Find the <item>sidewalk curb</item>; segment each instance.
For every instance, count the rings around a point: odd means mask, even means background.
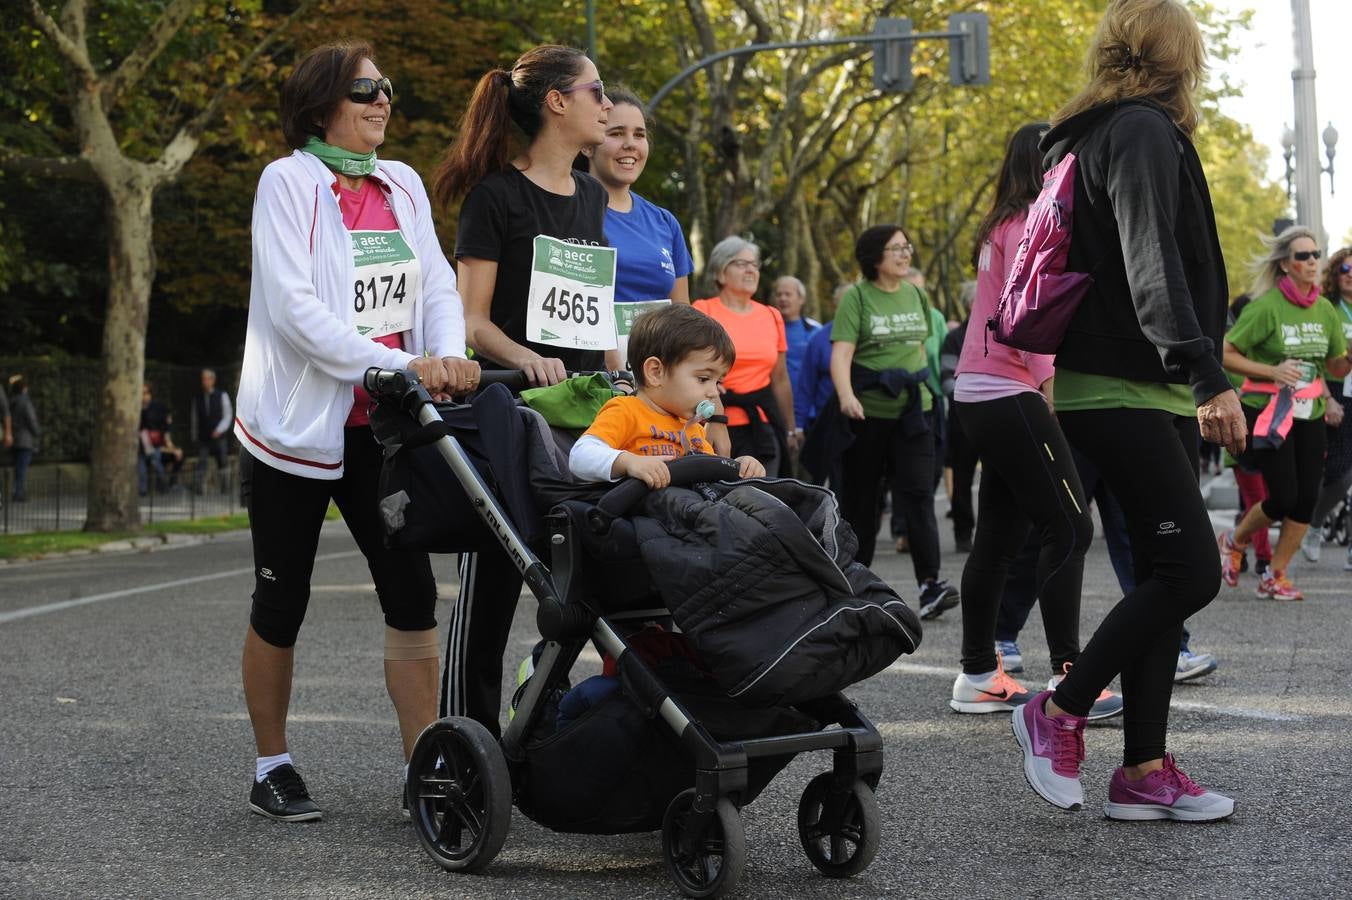
[[[248,532],[246,528],[229,530],[207,534],[197,534],[172,532],[111,541],[91,547],[79,548],[67,551],[42,553],[34,556],[0,559],[0,567],[30,564],[48,561],[109,554],[144,553],[194,546],[226,536]]]

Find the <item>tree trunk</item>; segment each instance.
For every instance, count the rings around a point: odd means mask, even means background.
[[[102,532],[132,530],[139,525],[136,467],[141,388],[144,375],[145,341],[151,287],[155,269],[152,232],[154,181],[147,173],[136,172],[106,184],[109,222],[109,290],[102,353],[99,409],[92,446],[86,530]]]

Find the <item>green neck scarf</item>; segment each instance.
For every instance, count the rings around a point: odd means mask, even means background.
[[[364,177],[373,173],[376,165],[376,155],[375,150],[365,154],[355,153],[329,144],[317,137],[311,136],[303,147],[304,151],[315,156],[334,172],[351,177]]]

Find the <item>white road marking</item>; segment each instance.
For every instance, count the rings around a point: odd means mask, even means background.
[[[1232,707],[1200,702],[1175,699],[1171,700],[1171,708],[1183,711],[1207,713],[1231,717],[1267,721],[1305,721],[1309,716],[1245,707]],[[908,674],[942,676],[955,679],[960,669],[905,662],[896,662],[885,671]]]
[[[115,599],[215,580],[252,574],[253,570],[252,566],[225,571],[103,593],[0,613],[0,624]],[[317,555],[316,562],[338,559],[360,555],[360,551],[346,551],[337,553]]]

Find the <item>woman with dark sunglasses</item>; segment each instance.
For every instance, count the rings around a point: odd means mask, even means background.
[[[1328,395],[1326,399],[1327,447],[1323,485],[1312,515],[1310,528],[1302,542],[1302,551],[1311,562],[1319,561],[1322,544],[1322,524],[1352,486],[1352,416],[1346,415],[1347,393],[1352,384],[1331,378],[1327,381]],[[1322,296],[1334,307],[1345,337],[1352,347],[1352,247],[1345,247],[1332,254],[1323,277]],[[1352,547],[1344,564],[1345,570],[1352,571]]]
[[[1348,344],[1337,309],[1319,300],[1320,251],[1313,231],[1303,226],[1292,226],[1266,242],[1270,251],[1255,263],[1254,297],[1225,337],[1224,362],[1226,369],[1245,378],[1240,394],[1249,428],[1248,461],[1262,473],[1269,497],[1249,510],[1234,530],[1219,535],[1223,575],[1227,585],[1236,586],[1244,554],[1253,535],[1277,521],[1282,522],[1270,569],[1260,581],[1257,596],[1281,600],[1303,600],[1303,595],[1287,576],[1287,568],[1310,525],[1324,470],[1326,392],[1325,377],[1341,378],[1349,371]]]
[[[508,70],[492,69],[479,80],[453,141],[433,180],[433,194],[446,207],[462,198],[455,251],[466,312],[467,341],[477,354],[503,367],[523,370],[533,385],[552,385],[564,380],[567,371],[602,369],[603,351],[555,347],[526,340],[535,238],[541,235],[578,245],[606,245],[604,227],[607,191],[596,179],[571,167],[580,152],[604,142],[611,105],[593,62],[581,50],[546,44],[527,52]],[[502,658],[523,579],[504,552],[496,548],[459,557],[460,590],[451,618],[443,692],[443,713],[475,718],[497,736],[499,724]]]
[[[412,369],[435,394],[467,393],[478,383],[478,365],[466,359],[463,312],[454,273],[439,246],[424,185],[408,165],[377,158],[391,112],[392,90],[365,42],[321,46],[304,55],[280,89],[282,130],[294,153],[267,166],[259,182],[252,222],[253,274],[235,431],[241,445],[241,480],[252,531],[255,587],[242,661],[243,688],[257,746],[256,775],[249,803],[252,812],[286,822],[322,818],[288,752],[286,730],[296,638],[306,610],[320,532],[330,500],[335,501],[370,568],[386,624],[384,662],[387,688],[396,710],[406,759],[422,729],[435,719],[438,661],[435,614],[436,588],[427,555],[386,550],[376,496],[382,455],[369,430],[368,397],[360,385],[368,367]]]

